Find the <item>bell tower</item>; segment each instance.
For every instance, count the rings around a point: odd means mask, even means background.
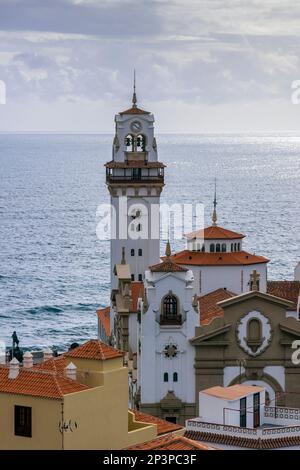
[[[160,196],[164,183],[164,169],[165,165],[158,161],[156,140],[154,134],[154,118],[153,114],[138,107],[137,102],[135,77],[134,73],[134,81],[132,101],[132,106],[128,109],[119,113],[115,117],[115,134],[113,142],[112,160],[106,164],[106,182],[111,198],[111,203],[116,223],[114,235],[111,240],[111,289],[116,288],[117,279],[114,273],[114,266],[119,263],[122,257],[122,248],[124,247],[126,260],[130,267],[132,281],[142,281],[145,273],[149,266],[159,262],[159,208]]]

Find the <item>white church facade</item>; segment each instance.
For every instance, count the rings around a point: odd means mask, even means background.
[[[117,223],[115,236],[111,239],[111,303],[109,319],[100,311],[99,322],[105,317],[105,328],[99,326],[99,334],[106,335],[102,339],[127,352],[126,361],[130,367],[136,407],[151,414],[176,422],[184,423],[186,419],[197,416],[199,391],[210,386],[227,386],[241,381],[261,384],[264,374],[268,381],[263,383],[274,400],[281,394],[280,401],[284,403],[282,396],[290,386],[294,391],[293,371],[289,374],[291,363],[284,358],[292,341],[299,336],[299,302],[296,292],[300,290],[299,265],[296,269],[292,300],[290,293],[291,286],[275,285],[271,293],[267,273],[268,258],[247,252],[243,248],[244,235],[219,226],[217,222],[216,194],[211,226],[186,235],[186,248],[172,255],[169,242],[164,256],[160,257],[159,201],[164,184],[164,164],[159,162],[153,124],[155,119],[152,114],[137,107],[135,88],[131,108],[115,116],[116,130],[113,145],[113,159],[106,164],[106,181]],[[270,334],[262,356],[253,360],[253,355],[242,348],[234,326],[229,326],[226,315],[238,319],[246,317],[248,307],[261,313],[262,317],[269,317],[276,306],[282,320],[276,322],[277,334]],[[260,344],[265,333],[258,322],[251,331],[245,330],[247,341]],[[269,369],[263,357],[269,358],[273,351],[277,357]],[[277,344],[279,338],[287,343],[284,348]],[[232,358],[226,356],[228,350],[235,351]],[[234,303],[234,314],[226,306]],[[284,318],[289,316],[294,317],[287,325]],[[281,382],[278,377],[277,362],[280,366]],[[251,302],[246,295],[255,292],[261,293],[251,295]],[[272,318],[270,332],[274,330]],[[247,362],[242,367],[242,358]]]

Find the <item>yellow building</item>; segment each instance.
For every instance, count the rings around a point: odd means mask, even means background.
[[[57,358],[51,358],[38,365],[33,366],[31,353],[25,353],[22,367],[15,358],[7,366],[0,366],[0,449],[54,449],[120,449],[154,439],[158,436],[157,422],[143,422],[136,417],[134,412],[128,410],[128,378],[127,369],[123,365],[123,353],[97,340],[91,340]],[[178,426],[168,431],[182,432]]]

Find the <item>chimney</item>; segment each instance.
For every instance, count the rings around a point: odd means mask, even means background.
[[[8,378],[10,379],[14,379],[18,377],[19,373],[19,362],[15,357],[10,361],[9,366],[9,371]]]
[[[65,370],[66,372],[66,377],[72,380],[76,380],[77,367],[71,362],[66,366]]]
[[[26,351],[23,356],[23,368],[24,368],[28,369],[33,367],[33,355],[28,351]]]
[[[48,348],[43,351],[43,360],[44,362],[52,358],[53,357],[53,353],[51,349],[49,348]]]

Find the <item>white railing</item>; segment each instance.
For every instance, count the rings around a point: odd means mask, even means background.
[[[275,439],[289,437],[299,437],[300,439],[300,426],[284,426],[286,427],[272,428],[266,428],[261,430],[261,434],[263,435],[259,436],[263,439]]]
[[[275,407],[269,406],[265,406],[264,409],[264,414],[266,418],[271,417],[276,419],[279,418],[290,419],[295,420],[299,420],[300,423],[300,408]]]
[[[243,428],[236,426],[225,425],[210,423],[202,422],[196,419],[191,419],[186,422],[186,427],[187,431],[195,431],[204,432],[221,435],[232,436],[247,438],[255,438],[259,437],[257,433],[261,430],[249,428]]]
[[[243,428],[242,427],[225,425],[210,423],[203,422],[199,420],[195,419],[191,419],[186,422],[186,431],[196,431],[204,433],[236,437],[241,437],[245,439],[275,439],[287,437],[300,437],[300,426],[287,426],[261,429]]]

